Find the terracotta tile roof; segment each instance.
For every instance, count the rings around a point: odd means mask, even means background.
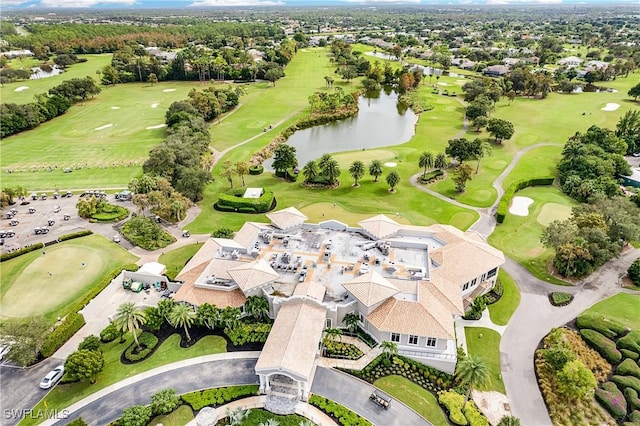
[[[421,303],[415,301],[399,300],[395,298],[390,298],[368,315],[367,320],[380,331],[391,332],[421,336],[433,337],[445,339],[454,339],[454,322],[452,313],[435,298],[428,303],[428,309]]]
[[[395,233],[400,229],[401,225],[385,215],[382,214],[377,216],[364,220],[358,223],[362,228],[370,234],[377,238],[382,238],[386,237]]]
[[[460,315],[464,313],[462,296],[460,287],[454,283],[445,281],[440,279],[436,279],[429,282],[421,281],[418,290],[418,299],[420,303],[424,305],[428,310],[433,299],[438,300],[442,305],[446,307],[449,312]]]
[[[282,210],[267,214],[266,215],[271,221],[272,225],[282,230],[288,229],[302,224],[308,219],[305,215],[294,207],[289,207]]]
[[[201,275],[198,281],[204,282],[207,276],[213,275],[217,278],[225,280],[233,280],[233,277],[229,273],[230,270],[236,268],[241,267],[248,264],[250,262],[245,261],[222,258],[214,258],[207,266]]]
[[[174,300],[187,302],[197,306],[207,303],[214,305],[222,309],[226,307],[240,307],[245,303],[246,297],[240,289],[236,289],[228,291],[200,288],[195,287],[192,282],[185,282],[174,296]]]
[[[245,263],[227,271],[228,273],[233,280],[237,283],[241,290],[245,292],[254,288],[275,280],[280,277],[278,273],[272,269],[268,263],[263,259],[261,259],[256,261]]]
[[[302,380],[310,380],[313,372],[315,358],[318,350],[318,343],[321,339],[325,323],[327,309],[315,302],[308,300],[292,300],[283,304],[279,311],[276,319],[255,367],[256,373],[266,373],[274,371],[281,371],[289,373]]]
[[[358,300],[368,307],[372,306],[398,293],[400,291],[387,280],[374,271],[370,271],[353,279],[343,283],[343,287],[353,295]]]
[[[175,279],[179,281],[194,283],[206,268],[210,262],[206,261],[199,265],[195,266],[188,270],[186,270],[186,266],[183,270]]]
[[[241,229],[235,233],[233,240],[237,243],[241,245],[242,247],[249,248],[258,237],[259,232],[263,229],[267,229],[269,228],[266,224],[262,224],[253,222],[245,222]]]
[[[294,290],[293,295],[313,298],[319,302],[322,302],[326,291],[326,287],[317,283],[312,281],[297,284]]]

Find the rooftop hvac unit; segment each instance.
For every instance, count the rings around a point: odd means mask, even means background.
[[[206,283],[209,284],[214,284],[216,279],[215,275],[210,275],[206,277]]]
[[[239,251],[237,250],[233,250],[231,253],[232,260],[233,258],[234,260],[238,258],[239,256]]]

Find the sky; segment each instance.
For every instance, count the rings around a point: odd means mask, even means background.
[[[402,5],[515,5],[608,4],[636,4],[640,6],[640,0],[0,0],[0,9],[49,8],[88,8],[133,9],[156,8],[167,8],[171,9],[189,7],[195,8],[202,7],[212,8],[219,7],[239,7],[298,6],[340,6],[359,5],[363,6]]]

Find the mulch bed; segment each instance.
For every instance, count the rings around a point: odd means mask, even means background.
[[[158,344],[149,352],[148,356],[138,361],[133,362],[126,359],[124,355],[126,348],[123,351],[120,358],[121,363],[126,365],[140,362],[152,356],[165,340],[174,334],[179,334],[181,338],[180,343],[180,348],[187,348],[195,344],[203,337],[213,335],[223,337],[226,341],[227,352],[250,351],[261,351],[265,343],[255,342],[251,342],[236,346],[231,342],[222,329],[216,328],[212,330],[206,327],[199,326],[195,325],[189,328],[189,334],[192,341],[188,341],[183,327],[176,328],[165,322],[158,331],[151,331],[143,327],[143,331],[147,331],[155,335],[158,339]]]

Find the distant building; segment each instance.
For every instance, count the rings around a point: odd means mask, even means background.
[[[12,50],[4,52],[0,52],[0,56],[4,56],[11,59],[11,58],[15,58],[21,56],[26,56],[30,57],[33,56],[33,52],[27,49],[23,50]]]
[[[569,56],[558,61],[558,64],[562,66],[573,67],[580,66],[584,61],[584,60],[578,57],[574,56]]]
[[[632,174],[629,176],[622,176],[622,180],[623,180],[625,186],[630,186],[638,188],[640,188],[640,167],[636,168],[632,168]]]
[[[482,71],[484,75],[492,77],[500,77],[505,75],[509,73],[509,67],[508,67],[504,65],[491,65],[493,66],[489,66]]]
[[[476,66],[476,62],[469,60],[465,58],[453,58],[452,61],[452,65],[456,66],[462,69],[472,69]]]
[[[604,61],[596,60],[591,60],[587,62],[583,65],[587,68],[596,69],[604,69],[608,67],[609,63]]]

